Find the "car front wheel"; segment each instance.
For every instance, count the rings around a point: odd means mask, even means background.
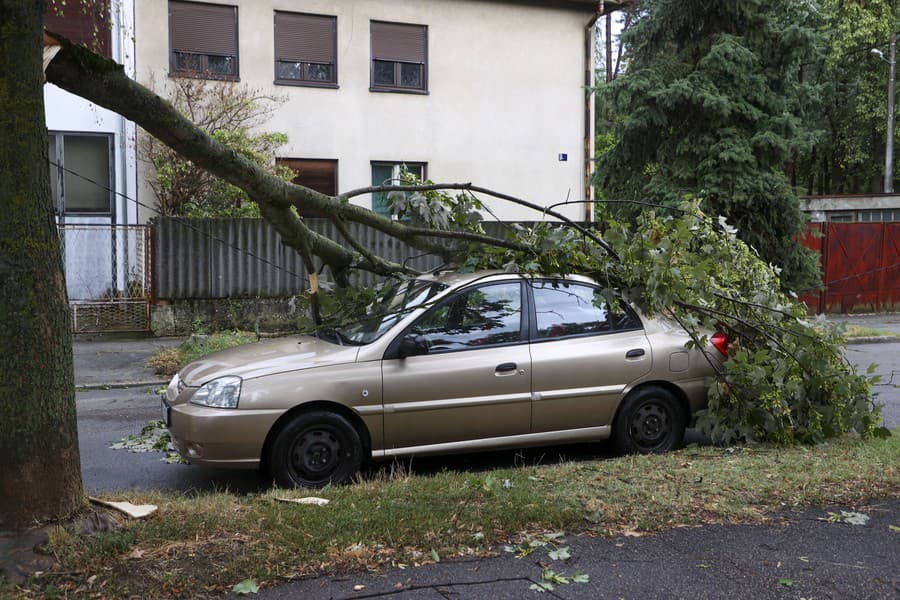
[[[323,411],[314,411],[297,416],[280,430],[272,445],[269,457],[269,465],[272,478],[279,487],[291,488],[296,487],[319,488],[330,483],[341,484],[350,482],[358,471],[362,461],[362,446],[358,432],[344,417],[334,413]]]
[[[612,435],[616,451],[621,454],[639,454],[662,453],[677,449],[683,441],[687,418],[683,406],[671,392],[660,387],[651,386],[639,389],[626,397],[614,421]]]

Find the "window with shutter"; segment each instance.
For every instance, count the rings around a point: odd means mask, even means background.
[[[237,7],[232,6],[170,0],[169,5],[170,61],[170,74],[211,79],[238,80],[238,42]]]
[[[94,51],[107,57],[111,57],[111,43],[110,0],[84,0],[77,2],[62,0],[48,0],[44,20],[45,30],[62,35],[70,41],[87,47]]]
[[[392,91],[427,92],[427,43],[428,33],[427,26],[371,21],[371,79],[370,90],[375,91]]]
[[[335,87],[337,82],[336,42],[336,17],[275,11],[275,82],[281,84]]]
[[[297,173],[292,182],[301,185],[330,196],[335,196],[338,191],[338,161],[333,159],[312,159],[276,158],[276,164],[288,167]],[[326,215],[310,208],[295,204],[300,215],[304,217],[325,217]]]

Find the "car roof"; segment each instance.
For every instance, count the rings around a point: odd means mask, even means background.
[[[478,281],[504,277],[518,277],[530,279],[559,279],[589,283],[595,283],[591,278],[580,275],[569,275],[565,276],[553,275],[538,275],[515,272],[509,272],[497,269],[493,270],[482,270],[470,272],[461,272],[449,269],[447,270],[437,270],[418,276],[417,279],[438,281],[451,287],[458,287]]]

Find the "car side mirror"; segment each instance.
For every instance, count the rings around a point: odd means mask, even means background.
[[[398,354],[399,358],[428,354],[428,347],[425,337],[421,335],[411,334],[406,334],[401,340],[398,349]]]

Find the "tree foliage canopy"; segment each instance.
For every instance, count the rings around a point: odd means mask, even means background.
[[[234,82],[218,82],[178,77],[168,81],[173,106],[214,139],[239,153],[265,170],[287,181],[293,180],[294,174],[289,168],[278,165],[275,160],[276,150],[288,141],[284,133],[259,131],[280,101],[280,98],[265,95]],[[140,146],[141,158],[151,163],[155,174],[150,184],[157,197],[162,214],[191,217],[259,217],[259,208],[243,190],[215,176],[192,162],[181,157],[172,149],[150,136],[144,136]]]
[[[724,219],[707,216],[700,208],[702,201],[694,200],[661,212],[644,211],[635,224],[608,221],[601,246],[592,236],[563,225],[545,222],[529,227],[517,226],[507,231],[507,239],[528,249],[467,243],[458,246],[452,259],[462,270],[495,269],[534,274],[587,274],[606,286],[609,291],[630,297],[648,313],[672,318],[691,334],[692,343],[705,348],[711,331],[723,331],[729,336],[730,354],[709,392],[709,407],[698,416],[698,426],[715,440],[725,442],[812,443],[854,431],[863,435],[882,434],[880,412],[871,397],[871,382],[844,360],[842,335],[822,319],[808,319],[805,306],[782,291],[777,270],[760,259]],[[402,214],[412,206],[421,206],[424,197],[396,196],[393,210]],[[417,212],[429,227],[446,227],[446,219],[427,219],[428,211]],[[433,192],[432,205],[455,203],[449,196]],[[360,307],[352,305],[350,311],[336,314],[337,319],[358,318]],[[456,221],[456,226],[480,231],[479,223]],[[455,204],[465,206],[468,201],[459,197]]]
[[[817,81],[819,94],[816,110],[807,114],[806,125],[815,143],[798,156],[794,182],[799,192],[809,194],[846,194],[880,192],[883,178],[886,126],[888,65],[871,53],[872,49],[885,50],[891,35],[900,25],[897,8],[891,0],[871,0],[864,2],[848,2],[840,0],[823,0],[812,24],[818,32],[818,53],[806,59],[805,72],[808,81]]]

